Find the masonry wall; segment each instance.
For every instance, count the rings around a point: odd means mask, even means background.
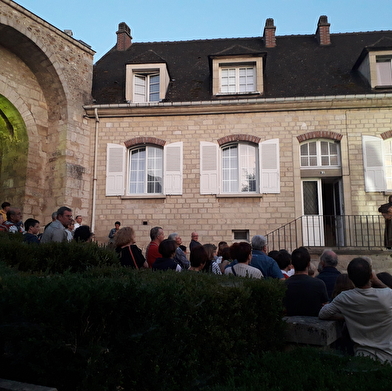
[[[145,247],[149,240],[149,229],[156,225],[162,226],[166,235],[178,231],[188,246],[191,232],[197,230],[202,243],[212,242],[216,244],[221,240],[232,241],[233,237],[232,230],[249,229],[250,236],[257,234],[265,234],[302,215],[302,202],[298,136],[311,132],[331,131],[343,135],[341,145],[343,170],[344,204],[346,214],[377,214],[377,207],[387,199],[383,193],[365,193],[362,151],[362,134],[378,135],[391,129],[392,113],[390,108],[328,109],[308,109],[298,104],[287,110],[275,111],[278,107],[264,111],[261,105],[258,111],[250,112],[245,108],[232,107],[233,113],[159,116],[159,109],[146,110],[143,117],[101,118],[99,125],[97,208],[97,221],[96,234],[98,239],[106,242],[108,232],[116,220],[120,220],[123,226],[129,225],[135,228],[138,246]],[[222,137],[239,133],[260,137],[262,141],[278,137],[280,141],[280,161],[281,189],[280,194],[264,194],[260,197],[248,198],[242,197],[222,198],[211,195],[201,195],[199,190],[200,170],[199,141],[213,142]],[[106,143],[121,144],[130,139],[138,136],[157,137],[169,143],[183,141],[184,153],[183,196],[168,196],[164,199],[150,199],[111,197],[105,197]],[[180,108],[177,114],[187,111]],[[149,225],[143,225],[143,221],[147,221]]]
[[[25,198],[22,203],[24,218],[33,217],[37,218],[42,222],[48,222],[52,212],[62,205],[71,206],[76,214],[83,214],[86,224],[91,213],[92,164],[90,151],[92,142],[89,123],[83,118],[84,112],[83,105],[91,102],[93,54],[92,50],[10,0],[3,0],[0,4],[0,60],[1,64],[0,87],[0,95],[6,98],[18,111],[26,125],[29,148],[28,154],[29,158],[25,191]],[[15,204],[11,188],[7,189],[2,188],[1,198]]]

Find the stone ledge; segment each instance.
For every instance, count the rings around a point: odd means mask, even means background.
[[[334,320],[321,320],[317,317],[301,316],[283,317],[283,319],[288,325],[285,336],[286,342],[310,345],[323,346],[329,346],[339,338],[341,337],[342,325],[342,321]]]
[[[57,389],[55,388],[41,386],[13,381],[4,379],[0,379],[0,391],[57,391]]]

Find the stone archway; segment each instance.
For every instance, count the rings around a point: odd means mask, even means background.
[[[24,200],[25,195],[28,155],[28,137],[25,123],[21,115],[12,103],[4,96],[0,95],[0,183],[2,202],[6,200],[10,202],[14,205],[22,205]]]

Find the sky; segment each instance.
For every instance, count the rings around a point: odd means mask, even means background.
[[[321,15],[327,15],[331,33],[385,30],[392,30],[392,0],[240,0],[61,0],[16,0],[19,4],[61,30],[72,30],[74,39],[85,41],[95,52],[94,63],[116,44],[116,33],[119,23],[126,22],[131,29],[131,34],[134,42],[171,41],[202,39],[255,37],[263,34],[266,18],[273,18],[277,36],[282,35],[315,34],[318,20]]]

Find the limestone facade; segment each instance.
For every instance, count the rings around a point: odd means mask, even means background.
[[[92,64],[94,51],[12,1],[4,0],[0,4],[0,107],[4,121],[8,123],[8,128],[2,127],[1,160],[1,202],[7,200],[13,205],[22,207],[24,218],[35,217],[43,223],[48,222],[51,213],[62,205],[70,206],[80,214],[88,216],[91,197],[91,139],[89,123],[83,117],[83,105],[91,102]],[[20,146],[28,147],[26,151]],[[23,162],[27,152],[27,160]]]

